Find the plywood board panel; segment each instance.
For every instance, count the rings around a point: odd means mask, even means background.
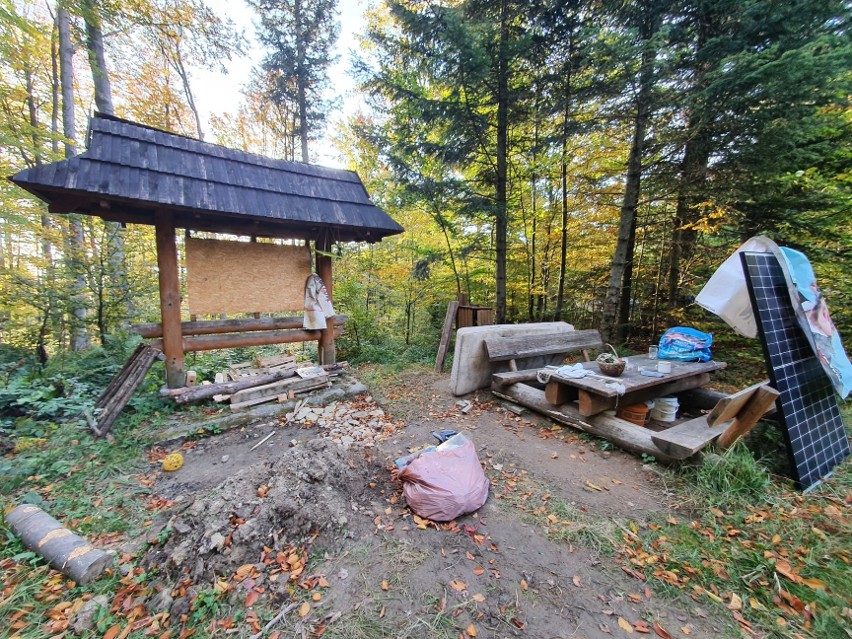
[[[227,313],[270,312],[301,310],[304,306],[304,284],[310,273],[310,254],[306,246],[295,246],[188,238],[186,244],[187,288],[191,315]]]

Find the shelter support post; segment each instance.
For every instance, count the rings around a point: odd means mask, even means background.
[[[166,371],[166,383],[168,388],[179,388],[185,385],[185,371],[181,324],[179,275],[174,220],[171,213],[158,211],[155,216],[155,225],[157,256],[159,275],[159,288],[163,337],[162,341]]]
[[[332,244],[328,235],[316,240],[315,246],[316,250],[315,260],[317,273],[323,281],[328,294],[329,300],[333,302],[332,259],[330,255]],[[318,356],[320,365],[328,365],[336,363],[336,352],[333,322],[329,321],[327,328],[321,332],[321,336],[318,343]]]

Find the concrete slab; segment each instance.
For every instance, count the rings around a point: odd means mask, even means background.
[[[457,331],[453,363],[449,387],[450,391],[457,396],[473,392],[478,389],[490,387],[492,373],[509,371],[508,362],[489,363],[483,340],[489,337],[517,337],[527,335],[568,332],[574,330],[573,326],[564,322],[543,322],[539,323],[494,325],[462,328]],[[519,369],[542,367],[546,365],[559,363],[563,358],[559,355],[521,359],[516,362]]]

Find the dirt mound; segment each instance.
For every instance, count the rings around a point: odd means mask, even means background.
[[[367,510],[373,499],[369,485],[382,470],[366,453],[344,449],[339,443],[325,439],[314,439],[286,451],[275,460],[247,468],[228,478],[206,496],[198,499],[173,516],[168,524],[169,536],[164,543],[152,549],[146,562],[174,576],[187,575],[196,583],[215,581],[216,577],[231,573],[241,565],[260,561],[265,547],[276,549],[286,545],[301,546],[308,538],[346,531],[347,536],[353,536],[357,530],[351,519],[366,520],[359,512]]]

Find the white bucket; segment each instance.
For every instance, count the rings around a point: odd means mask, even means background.
[[[673,422],[676,418],[677,412],[679,408],[679,403],[677,397],[659,397],[655,399],[654,407],[651,412],[651,418],[656,421],[669,422]]]

